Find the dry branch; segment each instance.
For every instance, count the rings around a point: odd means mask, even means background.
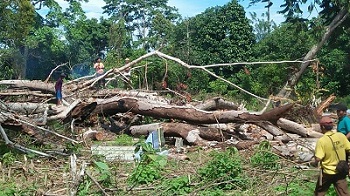
[[[47,83],[49,80],[54,71],[58,69],[58,68],[66,65],[68,63],[65,63],[61,64],[57,66],[53,69],[52,69],[50,73],[44,82]]]
[[[52,157],[51,155],[35,150],[27,148],[18,144],[13,143],[11,140],[9,140],[7,135],[2,126],[0,124],[0,132],[2,137],[5,141],[5,144],[9,146],[17,149],[25,153],[32,153],[47,157]]]

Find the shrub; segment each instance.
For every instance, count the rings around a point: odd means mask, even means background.
[[[161,178],[161,172],[167,162],[167,160],[166,156],[162,156],[157,154],[150,143],[141,142],[137,142],[135,152],[139,152],[142,148],[142,152],[140,154],[140,161],[137,166],[133,171],[129,178],[128,177],[128,182],[132,184],[148,184],[156,180]]]
[[[257,167],[259,167],[265,169],[276,169],[280,168],[279,159],[279,157],[271,151],[271,146],[269,142],[268,141],[265,141],[261,142],[256,150],[255,150],[254,154],[250,159],[252,166]]]
[[[165,190],[164,195],[186,195],[190,193],[191,192],[191,188],[189,182],[189,180],[187,176],[182,176],[172,179],[166,180],[162,183],[162,187],[166,187],[164,188]]]
[[[238,149],[234,148],[226,150],[225,152],[214,152],[211,154],[212,158],[204,167],[199,169],[198,172],[203,181],[207,182],[209,181],[219,183],[218,187],[222,189],[227,190],[233,189],[237,187],[244,187],[244,179],[239,176],[242,172],[242,167],[241,160],[238,154]]]

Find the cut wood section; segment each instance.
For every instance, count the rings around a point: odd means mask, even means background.
[[[306,137],[308,136],[308,132],[304,126],[295,122],[289,120],[284,118],[280,118],[277,122],[277,125],[281,128],[290,132],[295,133],[304,137]]]
[[[329,96],[326,100],[322,101],[320,105],[315,109],[315,116],[317,117],[317,121],[318,120],[322,117],[323,113],[324,110],[329,107],[334,100],[335,100],[336,96],[333,94]]]

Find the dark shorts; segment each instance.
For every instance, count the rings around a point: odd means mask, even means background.
[[[322,181],[320,184],[320,176],[318,179],[315,190],[314,195],[317,196],[322,196],[326,195],[327,192],[331,185],[333,185],[338,196],[347,196],[349,195],[347,182],[346,180],[346,176],[342,176],[337,174],[333,175],[323,173]]]
[[[56,93],[56,99],[57,99],[61,100],[62,98],[62,92],[59,90],[57,90]]]

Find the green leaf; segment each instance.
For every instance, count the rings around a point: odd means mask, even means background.
[[[107,164],[103,162],[95,162],[97,161],[94,162],[97,167],[101,170],[109,170],[109,168]]]

